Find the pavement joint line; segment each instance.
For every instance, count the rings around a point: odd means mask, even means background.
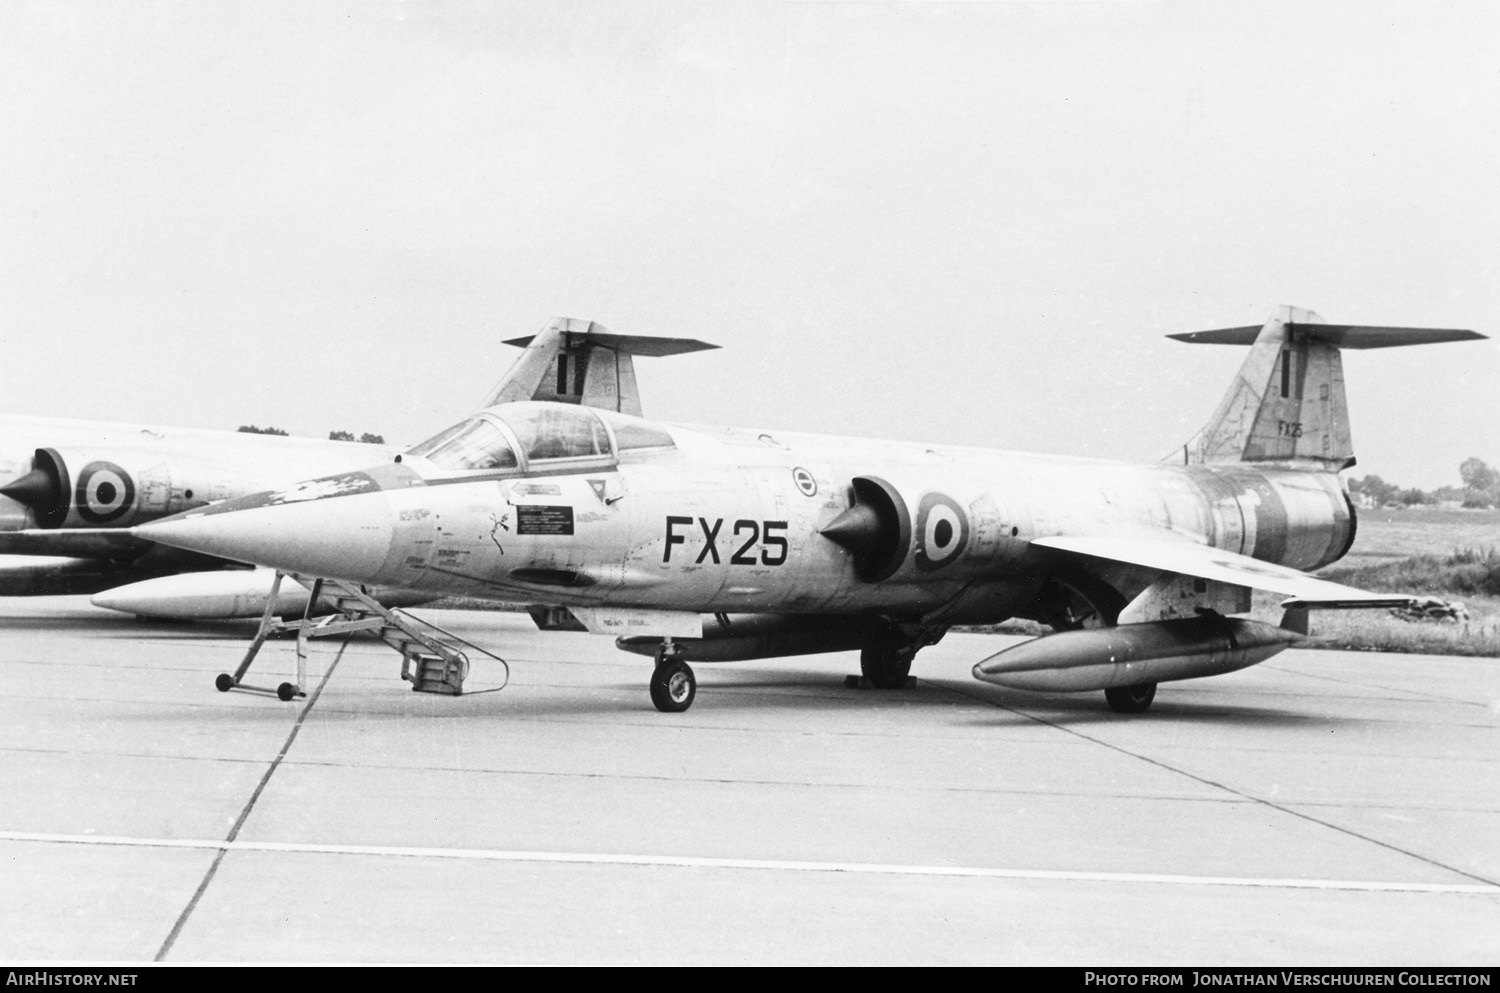
[[[1488,709],[1489,703],[1439,694],[1428,691],[1385,686],[1380,684],[1347,679],[1320,673],[1311,673],[1281,665],[1263,665],[1266,669],[1280,672],[1297,677],[1334,683],[1339,685],[1381,690],[1396,693],[1404,693],[1424,701],[1436,703],[1449,703],[1472,706]],[[1469,658],[1482,659],[1478,655]]]
[[[215,876],[225,856],[236,841],[238,834],[270,780],[289,752],[305,721],[331,678],[349,643],[347,635],[319,683],[300,710],[281,748],[259,781],[223,842],[214,844],[218,851],[195,891],[177,918],[157,953],[154,961],[163,962]]]
[[[0,831],[0,841],[125,847],[217,850],[223,853],[261,853],[372,856],[500,862],[640,866],[881,875],[928,876],[1046,881],[1124,883],[1257,888],[1500,896],[1500,885],[1480,883],[1435,883],[1258,877],[1201,876],[1172,874],[1013,869],[967,866],[917,865],[607,853],[587,853],[282,842],[219,841],[210,839],[169,839]]]
[[[1138,752],[1069,726],[992,701],[993,706],[1028,718],[1038,723],[1189,779],[1217,788],[1247,801],[1407,857],[1454,874],[1468,878],[1486,886],[1500,888],[1500,883],[1400,846],[1334,823],[1288,805],[1247,792],[1176,766],[1162,759]],[[950,691],[977,699],[983,699],[969,692],[950,687]]]

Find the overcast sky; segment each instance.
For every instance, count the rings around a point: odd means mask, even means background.
[[[1313,308],[1329,321],[1464,327],[1500,336],[1500,4],[1476,3],[267,3],[11,3],[0,7],[0,341],[5,359],[0,411],[228,428],[252,421],[318,437],[338,428],[412,442],[465,415],[517,354],[500,340],[534,332],[556,314],[593,319],[618,332],[703,337],[723,350],[637,363],[648,416],[1154,461],[1182,443],[1211,413],[1245,352],[1164,341],[1167,333],[1262,322],[1280,302]],[[1500,465],[1500,346],[1491,341],[1345,356],[1358,470],[1424,488],[1457,482],[1457,463],[1474,454]]]

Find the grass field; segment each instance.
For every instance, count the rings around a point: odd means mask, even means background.
[[[1326,611],[1314,613],[1310,632],[1323,647],[1500,657],[1500,525],[1500,512],[1419,508],[1385,508],[1360,512],[1355,545],[1344,559],[1319,573],[1324,578],[1376,592],[1409,593],[1462,602],[1470,616],[1466,622],[1401,621],[1389,611]],[[1269,620],[1280,620],[1274,597],[1257,597],[1257,615]]]
[[[1500,546],[1500,512],[1492,511],[1381,508],[1359,511],[1356,538],[1351,551],[1336,567],[1359,565],[1423,555],[1446,555],[1461,549]]]

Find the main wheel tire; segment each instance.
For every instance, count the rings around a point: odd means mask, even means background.
[[[277,695],[280,700],[284,702],[290,702],[297,694],[298,688],[289,682],[282,682],[277,689]]]
[[[1157,685],[1153,682],[1120,687],[1113,687],[1105,690],[1106,699],[1110,708],[1117,713],[1130,714],[1142,713],[1148,709],[1153,701]]]
[[[696,680],[693,671],[686,663],[676,659],[668,659],[657,665],[650,679],[650,693],[653,704],[660,712],[675,713],[686,711],[692,704],[696,694]]]
[[[882,637],[862,648],[860,661],[862,674],[871,685],[880,689],[898,689],[906,686],[909,676],[914,653],[907,649],[905,645],[893,639]]]
[[[234,680],[228,673],[221,673],[216,678],[215,685],[219,692],[227,692],[234,687]]]

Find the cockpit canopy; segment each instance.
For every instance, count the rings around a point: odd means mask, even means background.
[[[407,454],[425,459],[437,469],[449,471],[495,471],[552,468],[551,463],[563,460],[595,462],[611,461],[624,451],[675,448],[670,432],[655,424],[627,415],[581,406],[543,402],[520,402],[497,405],[411,448]]]

